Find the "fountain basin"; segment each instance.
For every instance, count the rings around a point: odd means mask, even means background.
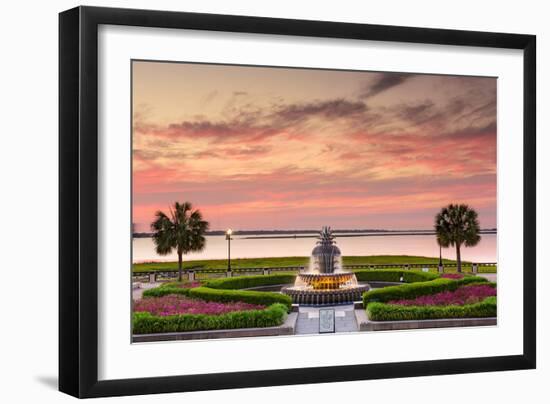
[[[346,288],[331,290],[324,290],[304,289],[293,286],[283,288],[282,292],[292,298],[293,303],[305,305],[325,305],[348,304],[361,300],[362,294],[370,289],[369,285],[357,285]]]
[[[282,288],[281,292],[291,297],[294,304],[315,305],[349,304],[355,301],[361,300],[362,294],[370,289],[369,284],[358,284],[355,275],[350,272],[343,272],[328,274],[310,273],[298,274],[295,285]]]

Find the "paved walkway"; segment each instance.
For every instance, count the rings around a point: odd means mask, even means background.
[[[154,283],[150,282],[146,283],[145,282],[143,283],[139,283],[140,287],[135,289],[133,284],[132,295],[133,300],[136,300],[141,299],[143,291],[147,289],[153,288],[158,286],[160,285],[159,281]]]
[[[479,274],[477,275],[485,278],[492,282],[496,282],[497,280],[497,274],[491,273],[477,273]]]
[[[353,332],[358,331],[358,327],[355,316],[353,305],[338,305],[340,306],[320,307],[299,307],[299,311],[296,326],[296,334],[319,334],[319,308],[325,309],[329,308],[335,310],[335,332]]]

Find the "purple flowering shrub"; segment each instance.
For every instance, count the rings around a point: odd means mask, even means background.
[[[461,287],[453,291],[447,291],[441,292],[431,295],[420,296],[414,299],[393,300],[388,302],[390,304],[408,306],[431,306],[454,305],[461,305],[472,304],[480,302],[486,298],[492,296],[496,296],[496,288],[489,285],[479,284],[474,285],[469,285]]]
[[[262,310],[266,306],[252,304],[241,302],[227,302],[223,303],[193,299],[185,296],[172,294],[167,296],[148,298],[134,301],[134,312],[147,312],[157,316],[166,316],[180,314],[199,314],[218,315],[237,311]]]
[[[452,279],[460,279],[464,278],[464,275],[459,273],[445,273],[447,274],[443,274],[439,277],[443,278]]]

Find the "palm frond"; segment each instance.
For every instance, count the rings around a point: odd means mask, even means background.
[[[435,217],[434,226],[438,243],[443,247],[459,245],[474,246],[481,240],[480,231],[480,226],[477,212],[466,204],[455,205],[451,204],[442,209]]]
[[[192,204],[189,202],[180,203],[176,201],[169,209],[168,214],[161,211],[155,212],[155,219],[151,224],[151,228],[153,232],[153,239],[157,253],[161,255],[166,255],[175,250],[180,254],[185,254],[194,251],[202,251],[206,244],[205,233],[209,228],[209,223],[203,220],[200,210],[192,210]]]

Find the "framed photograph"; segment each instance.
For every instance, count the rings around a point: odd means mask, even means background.
[[[536,38],[528,35],[144,10],[80,7],[60,13],[60,133],[60,255],[59,390],[81,398],[525,369],[536,367],[535,222],[535,82]]]

